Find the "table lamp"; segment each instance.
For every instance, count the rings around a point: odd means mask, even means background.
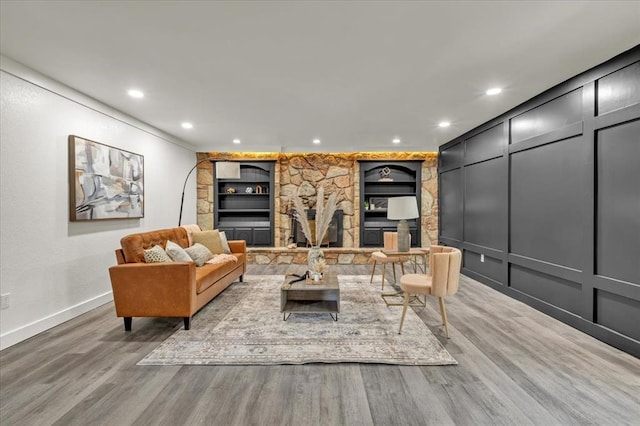
[[[398,252],[410,252],[410,237],[407,219],[419,218],[419,213],[417,205],[417,201],[415,196],[404,196],[402,197],[394,197],[388,199],[388,203],[387,218],[391,220],[400,220],[397,226],[398,240]]]

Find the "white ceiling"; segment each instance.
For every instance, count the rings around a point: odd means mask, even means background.
[[[0,1],[0,53],[178,138],[196,151],[310,151],[333,152],[364,151],[432,151],[445,142],[506,111],[541,92],[640,43],[640,1],[297,1],[90,1]],[[138,100],[126,96],[128,88],[143,89],[146,98]],[[483,92],[494,85],[505,89],[499,96],[488,97]],[[194,129],[181,129],[181,121],[192,121]],[[448,129],[437,128],[442,119],[452,123]],[[403,140],[398,146],[389,143],[395,135]],[[312,138],[321,138],[321,146],[311,145]],[[240,146],[231,143],[235,137],[243,140]]]

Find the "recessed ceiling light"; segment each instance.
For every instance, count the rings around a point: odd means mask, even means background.
[[[128,95],[134,98],[142,98],[144,97],[144,93],[141,91],[136,89],[132,89],[128,91]]]
[[[502,89],[500,88],[490,88],[492,89],[488,89],[486,92],[487,95],[495,95],[501,93]]]
[[[191,129],[193,128],[193,124],[189,122],[184,122],[180,125],[185,129]]]
[[[443,121],[438,124],[439,127],[448,127],[450,126],[450,122],[446,121]]]
[[[316,144],[320,144],[321,142],[321,140],[316,138],[317,139],[313,139],[313,143]]]
[[[392,143],[397,144],[399,144],[401,142],[400,138],[397,138],[397,137],[393,139],[392,142]]]
[[[233,139],[233,143],[236,144],[240,144],[241,142],[241,140],[239,139]]]

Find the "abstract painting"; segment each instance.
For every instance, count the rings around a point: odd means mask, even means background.
[[[68,138],[69,144],[70,221],[75,221],[140,218],[144,217],[144,156],[72,135]]]

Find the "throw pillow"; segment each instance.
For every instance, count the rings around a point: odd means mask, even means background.
[[[166,251],[169,256],[173,261],[180,262],[192,262],[191,257],[187,253],[184,248],[177,244],[172,241],[167,241],[166,247]]]
[[[192,236],[194,243],[199,243],[203,245],[209,249],[213,254],[220,254],[224,252],[223,248],[218,230],[210,230],[206,231],[194,232],[193,231]]]
[[[155,263],[168,262],[172,262],[172,260],[161,246],[157,245],[150,249],[144,250],[144,258],[146,263]]]
[[[214,256],[209,249],[203,245],[199,243],[195,243],[194,245],[184,250],[194,262],[195,262],[196,266],[201,266],[206,262]]]
[[[226,235],[224,231],[220,231],[219,234],[221,242],[223,249],[223,253],[227,254],[231,254],[231,250],[229,245],[228,242]]]

